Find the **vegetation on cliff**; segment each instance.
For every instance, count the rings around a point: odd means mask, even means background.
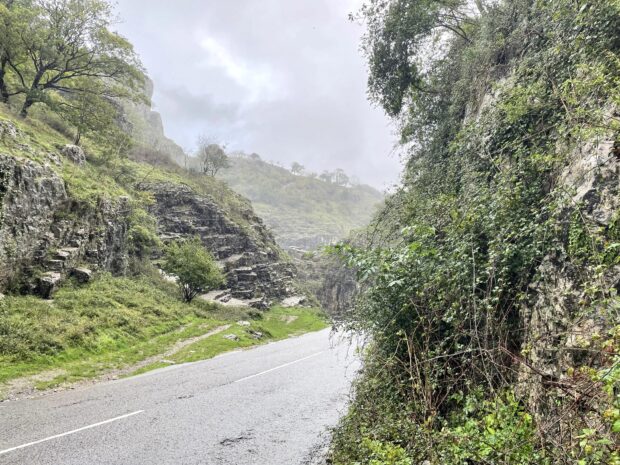
[[[335,464],[620,464],[620,301],[618,297],[620,258],[618,168],[620,81],[620,4],[613,0],[410,1],[404,0],[370,0],[360,13],[368,28],[364,44],[370,67],[369,93],[401,126],[402,142],[411,150],[401,189],[390,198],[373,227],[369,248],[342,245],[335,250],[358,274],[366,289],[348,318],[348,326],[372,335],[362,379],[356,386],[353,407],[336,432],[332,459]]]

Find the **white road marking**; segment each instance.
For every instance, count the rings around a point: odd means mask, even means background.
[[[241,382],[260,376],[279,369],[301,362],[317,356],[322,354],[327,351],[322,351],[303,358],[281,365],[259,373],[242,378],[235,381],[232,383],[237,383]]]
[[[43,439],[18,446],[4,450],[0,451],[0,455],[1,455],[17,450],[25,448],[45,442],[73,434],[100,426],[120,420],[133,416],[137,415],[144,412],[144,410],[140,410],[135,412],[130,413],[107,420],[87,426],[67,432],[48,437]]]

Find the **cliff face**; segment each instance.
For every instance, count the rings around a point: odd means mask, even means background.
[[[525,330],[524,345],[528,350],[531,366],[523,368],[520,377],[523,396],[528,399],[531,410],[543,418],[548,417],[555,418],[559,413],[557,404],[549,401],[548,391],[558,389],[566,379],[568,368],[595,362],[587,340],[597,334],[603,336],[617,321],[614,297],[620,290],[620,265],[606,267],[602,272],[586,269],[564,252],[547,255],[537,270],[536,278],[530,287],[533,293],[521,312],[522,326]],[[565,210],[567,229],[564,233],[568,242],[576,235],[571,217],[577,214],[581,227],[588,231],[605,231],[611,236],[618,233],[618,214],[620,207],[620,160],[617,155],[616,144],[612,138],[583,145],[573,152],[569,162],[560,175],[556,190],[566,192],[573,207]],[[570,390],[579,390],[579,386],[571,386]]]
[[[355,299],[359,292],[359,285],[356,278],[355,272],[343,266],[333,264],[325,269],[324,278],[317,296],[322,305],[330,315],[336,320],[341,319],[345,313],[353,307]]]
[[[127,266],[128,199],[101,200],[95,207],[68,196],[64,181],[51,165],[60,164],[65,155],[60,152],[45,154],[50,163],[41,163],[0,153],[0,292],[11,288],[40,293],[47,298],[66,275],[76,272],[80,266],[117,273],[124,273]],[[12,128],[11,132],[5,131],[15,142],[24,136],[9,122],[3,122],[4,128]]]
[[[295,268],[275,243],[274,238],[251,208],[251,204],[218,181],[189,173],[173,166],[158,168],[123,159],[117,167],[107,165],[94,154],[85,155],[79,147],[64,145],[65,140],[57,133],[23,122],[0,119],[0,292],[13,291],[35,293],[48,298],[66,278],[73,275],[83,280],[90,279],[91,272],[104,271],[124,275],[132,258],[132,228],[136,220],[136,210],[146,208],[142,200],[144,194],[155,200],[148,210],[157,225],[157,233],[165,243],[170,240],[198,236],[219,261],[227,276],[227,287],[212,297],[222,303],[234,298],[260,308],[295,293]],[[159,134],[153,140],[165,138],[159,124],[151,125],[151,119],[142,119],[149,132]],[[144,151],[161,149],[146,147]]]
[[[227,283],[229,291],[221,294],[219,300],[225,299],[229,296],[242,300],[260,301],[264,298],[271,299],[285,297],[293,292],[294,269],[293,265],[285,262],[271,234],[248,205],[247,209],[241,212],[246,223],[245,227],[233,222],[222,208],[208,195],[198,193],[187,186],[168,183],[159,183],[145,187],[154,194],[155,201],[151,211],[157,220],[160,237],[165,241],[196,236],[200,237],[205,246],[222,264],[227,274]]]

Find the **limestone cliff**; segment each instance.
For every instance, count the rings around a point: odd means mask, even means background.
[[[245,226],[235,223],[217,203],[209,196],[195,191],[188,186],[169,183],[158,183],[144,187],[154,195],[155,202],[150,211],[157,220],[160,237],[165,241],[186,237],[197,236],[222,264],[227,274],[227,282],[231,292],[221,294],[219,300],[226,299],[228,295],[238,299],[255,301],[264,297],[269,299],[285,297],[293,292],[294,266],[283,259],[283,253],[277,248],[273,237],[253,211],[248,203],[241,213],[245,221]]]
[[[127,266],[128,198],[100,199],[94,206],[68,195],[64,180],[51,166],[58,166],[69,151],[63,150],[46,154],[48,162],[44,164],[0,152],[0,291],[11,289],[26,291],[37,291],[47,298],[62,278],[84,265],[94,269],[120,273],[125,273]],[[33,146],[27,144],[28,138],[11,123],[4,120],[4,143],[9,137],[12,142],[34,151]]]
[[[133,228],[142,226],[138,217],[149,218],[164,243],[172,239],[199,236],[208,250],[214,254],[227,274],[227,286],[215,297],[222,303],[234,298],[260,308],[295,293],[295,269],[262,222],[253,212],[250,202],[236,194],[221,182],[188,172],[177,166],[157,167],[123,158],[111,165],[96,153],[96,147],[89,147],[86,155],[80,147],[66,145],[66,138],[42,124],[16,120],[7,112],[0,121],[0,292],[28,292],[50,297],[63,280],[73,274],[87,280],[91,272],[104,271],[124,275],[135,253]],[[159,125],[155,124],[148,129],[165,139]],[[142,146],[143,153],[155,148]]]

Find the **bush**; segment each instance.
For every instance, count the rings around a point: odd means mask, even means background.
[[[221,286],[225,282],[224,277],[212,255],[205,249],[199,238],[193,238],[193,239],[181,242],[174,242],[167,247],[163,267],[164,271],[177,277],[183,298],[184,302],[190,302],[201,292],[206,292]]]

